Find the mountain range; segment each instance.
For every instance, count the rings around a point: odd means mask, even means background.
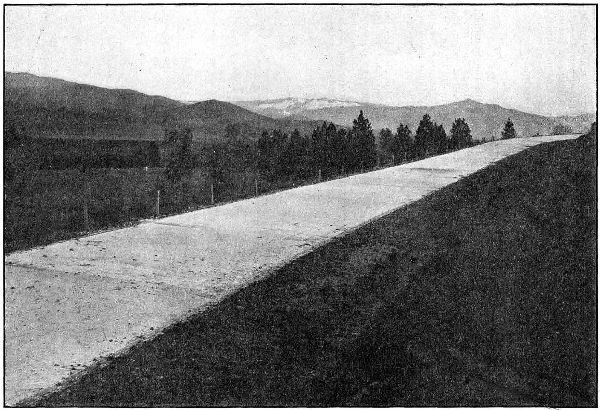
[[[423,114],[428,113],[433,121],[443,124],[448,133],[455,118],[466,118],[475,139],[498,139],[505,122],[510,117],[514,123],[518,136],[547,134],[558,124],[568,125],[576,132],[586,132],[596,117],[595,113],[576,116],[548,117],[505,108],[495,104],[485,104],[469,99],[444,105],[398,107],[376,104],[322,98],[316,99],[287,98],[283,99],[227,102],[212,100],[190,103],[125,89],[110,89],[24,73],[6,72],[4,78],[4,125],[16,124],[35,137],[110,139],[162,140],[166,129],[176,127],[189,127],[198,141],[209,141],[223,139],[232,132],[254,139],[264,130],[280,129],[288,133],[297,128],[302,134],[309,134],[325,120],[349,128],[361,109],[377,133],[382,128],[394,129],[401,123],[408,125],[414,133]]]
[[[289,133],[296,128],[307,135],[322,122],[289,118],[276,119],[253,112],[227,102],[211,100],[194,103],[186,103],[159,96],[152,96],[126,89],[111,89],[76,83],[48,77],[42,77],[24,73],[6,73],[4,78],[4,124],[16,124],[35,137],[148,140],[162,140],[166,129],[176,127],[186,127],[191,129],[195,139],[205,141],[217,140],[225,137],[229,126],[235,125],[236,132],[251,138],[257,138],[263,130],[281,129]]]
[[[344,126],[350,126],[360,109],[369,120],[374,130],[378,131],[383,128],[396,129],[401,123],[407,125],[414,133],[423,114],[429,114],[434,122],[443,124],[448,134],[455,118],[465,118],[471,129],[474,139],[499,139],[504,125],[509,117],[514,123],[518,136],[525,136],[549,134],[556,125],[561,124],[570,126],[574,132],[587,132],[592,122],[596,120],[596,114],[584,114],[576,116],[549,117],[502,107],[496,104],[486,104],[470,99],[447,104],[431,106],[409,106],[399,107],[377,104],[338,100],[325,98],[311,99],[285,98],[272,100],[237,101],[236,104],[252,111],[276,118],[289,118],[325,120]]]

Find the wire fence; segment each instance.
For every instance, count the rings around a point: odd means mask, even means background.
[[[166,180],[164,168],[130,168],[126,169],[89,169],[85,172],[76,169],[60,170],[38,170],[22,173],[9,186],[5,186],[4,209],[4,252],[28,248],[83,235],[87,233],[131,224],[141,220],[195,210],[214,205],[256,196],[275,191],[318,182],[320,178],[318,171],[313,178],[270,181],[254,172],[239,172],[228,177],[226,182],[211,180],[203,169],[196,169],[176,183]]]
[[[225,172],[225,177],[211,178],[205,168],[193,169],[177,182],[167,180],[165,169],[160,167],[146,168],[91,168],[86,171],[78,169],[53,170],[43,169],[20,170],[4,188],[4,252],[29,248],[83,235],[100,230],[128,225],[141,220],[180,213],[218,204],[252,197],[276,191],[351,175],[343,171],[311,169],[304,178],[261,175],[255,168]],[[381,162],[381,167],[391,166],[397,159],[392,158]],[[409,159],[403,158],[400,163],[426,158],[422,156]],[[372,169],[359,169],[355,173],[372,171]]]

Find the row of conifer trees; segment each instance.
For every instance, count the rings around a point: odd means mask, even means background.
[[[219,184],[227,184],[227,180],[242,172],[260,175],[260,179],[269,181],[311,179],[318,175],[325,179],[336,176],[370,170],[377,166],[394,165],[475,145],[470,128],[464,118],[458,118],[453,122],[449,136],[442,125],[434,122],[428,114],[423,115],[414,134],[407,124],[400,124],[394,133],[386,128],[381,130],[377,139],[368,119],[361,110],[351,128],[338,127],[334,124],[325,122],[319,127],[315,128],[310,135],[303,135],[296,129],[290,135],[280,130],[266,131],[255,141],[236,135],[195,150],[192,146],[191,132],[187,131],[186,138],[174,138],[187,143],[171,151],[166,161],[167,173],[176,179],[185,172],[173,172],[173,168],[194,168],[199,166],[207,170],[212,180]],[[514,127],[509,119],[503,132],[503,138],[514,138]],[[171,141],[174,135],[168,134]]]
[[[362,171],[371,169],[378,165],[391,165],[432,155],[436,155],[474,145],[469,126],[463,118],[456,119],[448,137],[443,126],[432,121],[429,115],[424,115],[414,135],[408,125],[400,124],[395,133],[386,128],[381,130],[377,139],[368,120],[362,110],[354,121],[351,129],[337,127],[332,123],[325,123],[314,130],[310,136],[302,136],[296,129],[289,137],[280,131],[263,132],[257,143],[257,167],[261,174],[271,178],[279,176],[306,176],[315,173],[318,169],[323,176],[336,175]]]

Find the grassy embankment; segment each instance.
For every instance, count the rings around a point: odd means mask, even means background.
[[[110,358],[105,365],[90,368],[82,377],[34,404],[49,406],[63,405],[318,406],[596,406],[596,163],[595,144],[581,140],[542,145],[508,158],[327,245],[283,267],[276,274],[234,294],[219,305],[183,323],[175,324],[153,340],[136,345],[123,357]]]

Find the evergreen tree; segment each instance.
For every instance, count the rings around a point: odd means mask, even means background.
[[[472,146],[473,142],[470,128],[464,118],[457,118],[454,122],[451,129],[450,146],[449,148],[453,150],[461,149],[467,147]]]
[[[400,124],[395,134],[392,149],[394,155],[394,159],[396,163],[402,160],[405,161],[409,159],[412,155],[413,147],[412,133],[407,125]]]
[[[294,176],[299,175],[306,159],[306,148],[304,140],[297,129],[295,129],[290,136],[289,142],[286,147],[283,156],[283,161],[284,165],[283,170],[285,175],[290,176]]]
[[[384,158],[385,161],[389,161],[393,155],[393,150],[394,136],[389,128],[385,128],[380,130],[379,138],[380,156]]]
[[[407,160],[412,154],[413,147],[412,134],[408,126],[400,124],[395,134],[394,134],[388,129],[382,129],[380,133],[380,141],[382,149],[385,154],[386,158],[394,164]]]
[[[345,161],[347,148],[346,145],[346,131],[342,128],[338,129],[340,130],[336,130],[335,134],[331,136],[330,142],[331,162],[332,167],[335,172],[339,174],[345,167]]]
[[[286,159],[284,155],[288,145],[288,135],[280,130],[273,130],[273,137],[272,141],[273,145],[272,151],[274,166],[272,172],[272,176],[277,179],[279,175],[284,174],[287,167],[285,163]]]
[[[272,163],[273,155],[273,145],[269,134],[265,129],[262,133],[257,142],[257,157],[256,166],[260,173],[266,176],[270,173],[269,172],[273,167],[273,161]]]
[[[505,124],[504,130],[502,132],[502,139],[509,139],[514,138],[516,137],[516,133],[513,122],[512,122],[509,117],[507,121]]]
[[[228,156],[226,152],[224,144],[216,142],[206,145],[206,153],[204,167],[207,169],[210,180],[216,187],[222,185],[227,180],[230,173],[229,166]]]
[[[279,156],[283,151],[287,143],[288,137],[282,130],[278,129],[273,130],[272,137],[272,143],[273,145],[272,150],[275,157]]]
[[[350,129],[347,133],[347,148],[345,157],[346,169],[349,171],[357,171],[360,167],[360,143],[356,130]]]
[[[430,153],[438,154],[442,154],[446,152],[448,148],[448,141],[446,133],[443,127],[443,125],[434,123],[434,127],[433,136],[429,150]]]
[[[376,165],[377,155],[375,139],[370,122],[364,115],[362,110],[361,110],[358,117],[353,121],[352,136],[352,146],[353,154],[357,156],[357,165],[359,169],[368,169],[373,167]]]
[[[324,122],[321,127],[317,127],[313,132],[311,136],[311,147],[310,151],[313,170],[315,173],[319,170],[324,170],[327,166],[328,153],[327,132],[327,124]]]
[[[339,159],[339,172],[343,174],[351,170],[351,165],[352,156],[350,144],[350,132],[343,128],[339,128],[338,131],[337,141],[338,139],[340,148]]]
[[[325,152],[325,165],[323,168],[324,172],[328,175],[332,173],[336,168],[337,159],[335,150],[336,148],[335,146],[337,138],[337,129],[334,123],[329,123],[325,130],[326,151]]]
[[[418,156],[422,156],[430,154],[433,144],[432,144],[434,137],[435,127],[429,115],[425,114],[421,120],[417,129],[415,137],[415,151]]]

